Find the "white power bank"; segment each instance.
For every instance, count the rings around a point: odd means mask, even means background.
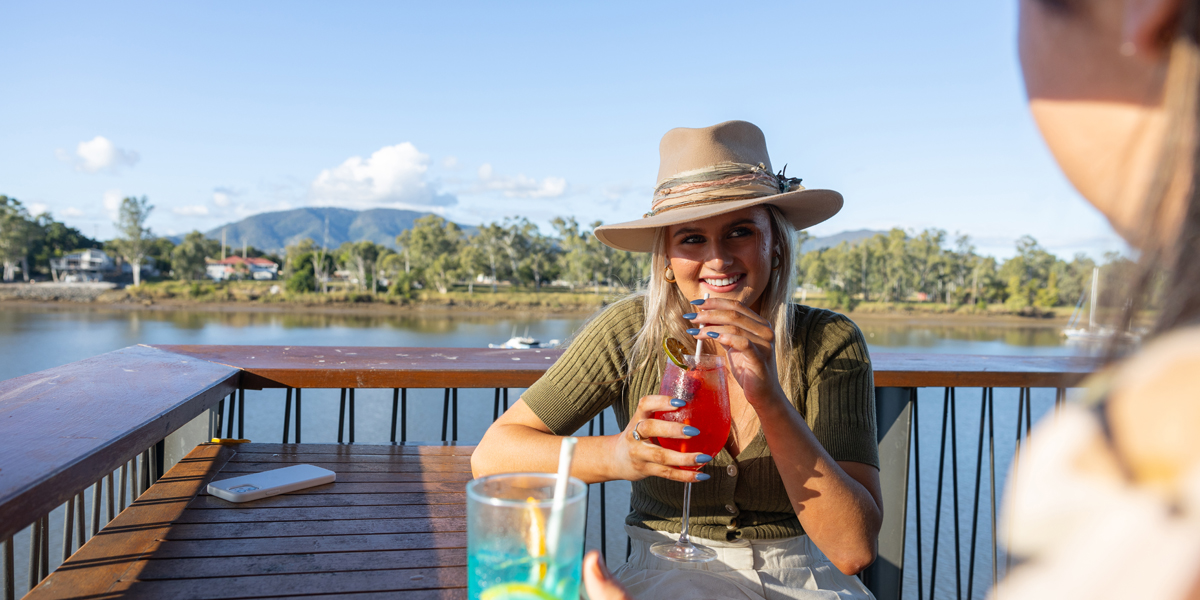
[[[207,487],[208,494],[236,503],[250,501],[301,489],[334,482],[337,477],[333,471],[311,465],[303,464],[268,471],[240,476],[211,483]]]

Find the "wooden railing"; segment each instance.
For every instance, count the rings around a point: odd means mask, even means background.
[[[508,406],[508,389],[529,387],[562,352],[554,350],[498,350],[447,348],[224,346],[135,346],[68,365],[0,382],[0,529],[5,599],[14,597],[13,535],[30,525],[30,585],[49,573],[49,513],[66,503],[63,556],[102,529],[100,504],[108,506],[106,522],[112,518],[115,488],[122,499],[127,488],[134,498],[164,471],[164,439],[197,416],[211,410],[216,431],[238,434],[244,425],[245,389],[285,388],[288,396],[282,438],[301,441],[300,389],[341,388],[343,421],[348,390],[352,416],[354,389],[385,388],[394,390],[391,442],[404,441],[402,400],[409,389],[444,388],[441,438],[447,441],[447,426],[453,414],[452,441],[457,439],[457,391],[461,388],[494,388],[496,414]],[[1029,388],[1056,388],[1055,402],[1097,366],[1095,361],[1084,358],[878,354],[873,357],[886,487],[895,491],[885,501],[893,530],[873,573],[876,589],[900,589],[906,538],[904,524],[909,497],[910,434],[916,414],[916,388],[945,387],[947,408],[955,388],[984,388],[983,407],[987,409],[989,388],[1022,388],[1018,404],[1028,422]],[[919,445],[915,450],[917,470],[917,558],[921,557]],[[90,487],[93,499],[90,527],[85,527],[84,494]],[[942,411],[943,426],[941,468],[945,466],[945,422],[953,408]],[[981,416],[978,460],[982,460],[983,421]],[[351,415],[348,441],[355,441]],[[339,423],[339,442],[343,440],[343,425]],[[402,436],[397,441],[397,414]],[[240,397],[239,415],[233,411]],[[119,488],[113,478],[120,471]]]

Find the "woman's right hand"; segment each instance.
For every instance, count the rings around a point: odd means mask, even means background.
[[[676,406],[672,404],[673,398],[665,395],[649,395],[642,397],[626,428],[622,433],[611,438],[613,465],[613,478],[634,481],[654,476],[681,482],[699,482],[710,478],[706,474],[681,469],[676,467],[704,465],[713,458],[700,453],[682,453],[669,450],[651,442],[651,438],[668,438],[687,439],[699,433],[694,431],[689,435],[684,431],[691,428],[680,423],[653,419],[654,412],[674,411],[682,405]],[[641,440],[634,439],[635,427]]]

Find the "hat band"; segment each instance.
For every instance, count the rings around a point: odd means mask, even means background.
[[[699,169],[683,172],[662,182],[655,190],[651,211],[642,216],[648,218],[672,209],[723,202],[759,198],[804,189],[799,178],[788,178],[785,174],[786,166],[777,175],[770,172],[762,162],[756,165],[726,162]]]

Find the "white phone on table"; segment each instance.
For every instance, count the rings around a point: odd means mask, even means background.
[[[214,496],[231,502],[240,503],[334,482],[337,477],[333,471],[311,465],[303,464],[263,472],[245,475],[210,483],[207,488],[208,493]]]

